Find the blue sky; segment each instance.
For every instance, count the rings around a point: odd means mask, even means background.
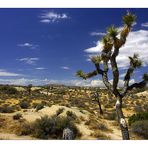
[[[106,31],[106,28],[113,24],[117,27],[122,28],[122,17],[126,12],[127,9],[117,9],[118,8],[110,9],[77,9],[79,8],[71,9],[13,9],[4,9],[0,8],[0,48],[1,52],[0,57],[0,83],[7,84],[15,84],[26,85],[30,83],[37,85],[52,83],[63,83],[69,85],[87,85],[94,86],[98,85],[102,86],[101,77],[98,76],[86,81],[81,80],[75,77],[75,72],[80,69],[81,69],[87,72],[94,70],[94,65],[89,60],[89,56],[99,52],[100,44],[99,40],[100,40]],[[133,76],[131,82],[140,81],[142,74],[148,71],[148,64],[147,60],[148,54],[148,9],[128,9],[129,10],[137,15],[137,23],[134,24],[132,31],[127,42],[121,51],[121,54],[118,59],[118,65],[119,63],[121,78],[120,82],[122,85],[123,81],[122,80],[128,66],[128,61],[127,56],[131,55],[135,52],[139,52],[143,61],[144,67],[136,71]],[[111,72],[110,74],[110,80],[112,80]]]

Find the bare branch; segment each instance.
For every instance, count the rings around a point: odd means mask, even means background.
[[[124,79],[125,83],[124,81],[124,87],[122,93],[123,98],[127,92],[129,85],[129,83],[131,76],[136,68],[140,68],[142,64],[141,60],[139,58],[138,60],[138,55],[136,54],[134,54],[133,57],[129,57],[130,61],[130,67],[128,69]]]
[[[143,75],[143,80],[141,82],[132,84],[133,85],[128,86],[126,92],[128,92],[128,91],[133,89],[134,88],[143,88],[147,85],[148,79],[148,73],[147,73]],[[121,94],[123,95],[125,94]],[[125,96],[123,96],[123,97],[124,97]]]

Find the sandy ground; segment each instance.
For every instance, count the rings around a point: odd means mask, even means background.
[[[17,136],[16,134],[4,133],[0,133],[0,139],[3,140],[35,140],[35,138],[28,136]]]
[[[148,91],[144,91],[144,92],[137,93],[136,95],[139,96],[143,96],[141,95],[145,96],[148,96]]]

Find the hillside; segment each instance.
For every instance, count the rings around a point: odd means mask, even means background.
[[[114,140],[118,139],[122,139],[121,133],[118,124],[116,120],[115,105],[116,99],[108,95],[108,91],[104,89],[99,89],[100,100],[103,112],[103,115],[100,115],[99,111],[98,102],[94,101],[92,95],[95,91],[96,88],[74,87],[58,86],[51,86],[49,90],[45,87],[39,87],[41,86],[31,88],[31,94],[28,94],[26,87],[16,86],[10,86],[11,88],[15,88],[16,91],[11,92],[9,88],[9,92],[0,91],[0,139],[40,139],[30,132],[28,127],[34,123],[38,119],[42,119],[46,114],[49,118],[53,118],[55,115],[60,118],[65,118],[69,117],[71,121],[76,127],[80,134],[75,139],[110,139]],[[123,110],[127,121],[130,116],[136,113],[143,112],[148,112],[148,90],[143,90],[143,92],[131,92],[124,98],[123,103]],[[134,134],[131,130],[131,126],[129,126],[130,130],[131,139],[145,139],[138,135]],[[58,139],[55,137],[50,137],[47,139]]]

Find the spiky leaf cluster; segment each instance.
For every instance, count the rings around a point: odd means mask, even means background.
[[[78,70],[76,73],[76,76],[81,78],[86,79],[86,75],[85,74],[82,70]]]
[[[134,68],[140,68],[142,66],[142,62],[139,58],[138,54],[134,54],[133,57],[129,57],[130,61],[130,65]]]
[[[98,56],[92,56],[91,59],[92,62],[97,65],[98,64],[102,61],[102,60],[101,56],[97,55]]]
[[[109,51],[112,49],[113,45],[111,42],[111,41],[108,35],[106,35],[102,38],[101,42],[102,42],[104,47],[103,48],[104,50]]]
[[[110,38],[114,40],[114,38],[115,40],[118,34],[119,33],[117,28],[113,27],[115,26],[113,25],[107,29],[107,34]]]
[[[127,15],[123,16],[123,20],[124,24],[128,26],[129,27],[133,26],[132,25],[136,20],[136,16],[133,14],[129,12],[127,12]]]

